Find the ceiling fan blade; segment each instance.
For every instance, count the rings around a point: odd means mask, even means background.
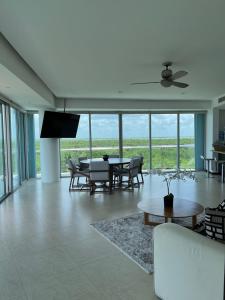
[[[173,86],[180,88],[185,88],[189,86],[188,84],[180,82],[173,81],[171,82]]]
[[[142,85],[140,84],[146,84],[157,83],[161,83],[159,82],[137,82],[135,83],[131,83],[131,85],[140,85],[138,84]]]
[[[175,73],[170,77],[171,80],[175,80],[180,78],[188,74],[188,72],[186,71],[179,71]]]

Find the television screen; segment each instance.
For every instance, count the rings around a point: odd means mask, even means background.
[[[56,112],[50,111],[45,111],[43,121],[40,138],[75,138],[76,136],[79,122],[80,116],[75,114],[67,113]]]

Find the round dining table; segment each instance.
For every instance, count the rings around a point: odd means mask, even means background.
[[[110,193],[112,192],[113,182],[113,168],[116,166],[122,166],[130,163],[131,159],[129,158],[108,158],[109,166],[109,189]],[[103,161],[103,158],[93,158],[91,159],[81,160],[80,163],[89,165],[91,161]]]

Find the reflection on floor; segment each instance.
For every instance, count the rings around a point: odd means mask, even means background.
[[[5,300],[12,299],[25,300],[51,300],[90,299],[143,300],[158,299],[154,296],[153,281],[153,276],[147,274],[91,228],[89,224],[101,219],[111,219],[132,214],[137,212],[137,203],[142,199],[148,199],[152,196],[163,196],[166,191],[165,184],[159,176],[145,176],[145,185],[133,192],[126,191],[122,192],[117,191],[111,195],[107,194],[96,194],[90,197],[88,192],[68,192],[69,178],[62,179],[59,183],[49,184],[42,184],[40,180],[31,180],[26,183],[5,201],[0,207],[0,299]],[[182,182],[172,182],[171,191],[177,196],[198,202],[205,206],[216,206],[224,197],[224,190],[225,184],[221,184],[216,178],[202,177],[198,183],[192,181]]]

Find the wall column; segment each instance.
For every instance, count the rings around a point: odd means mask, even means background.
[[[210,158],[215,156],[212,151],[213,147],[212,144],[216,141],[218,140],[219,126],[219,112],[218,108],[212,108],[212,109],[208,111],[206,118],[206,152],[206,156]],[[217,164],[213,162],[212,161],[210,171],[213,172],[217,172]]]
[[[55,182],[60,180],[60,165],[59,144],[59,139],[57,138],[41,138],[40,141],[40,156],[41,170],[41,174],[42,182],[45,183],[50,183]],[[41,131],[42,123],[43,121],[44,111],[39,111],[39,119],[40,133]]]

